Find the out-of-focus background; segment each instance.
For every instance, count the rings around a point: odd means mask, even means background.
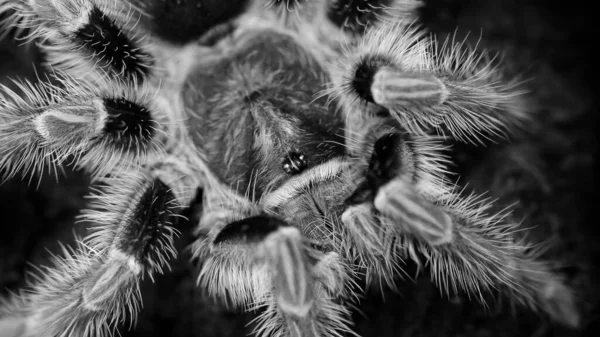
[[[514,216],[535,227],[531,230],[533,239],[555,238],[557,243],[547,256],[562,263],[570,285],[576,290],[583,320],[581,329],[577,331],[558,326],[535,314],[518,308],[514,311],[501,303],[486,309],[462,296],[442,297],[425,274],[419,280],[402,282],[397,293],[386,290],[383,299],[376,290],[368,293],[355,312],[356,332],[365,337],[374,336],[577,336],[592,335],[600,323],[600,238],[595,230],[600,222],[595,194],[598,108],[595,43],[598,39],[594,10],[585,1],[553,2],[538,0],[428,0],[420,12],[421,21],[432,31],[442,37],[458,29],[458,35],[463,36],[470,31],[469,40],[476,41],[481,37],[480,48],[503,52],[506,71],[527,79],[528,101],[536,121],[527,134],[515,137],[509,141],[483,147],[455,146],[452,156],[457,165],[451,169],[460,174],[460,184],[479,192],[489,191],[488,195],[507,205],[518,201],[514,208]],[[48,251],[56,251],[58,240],[71,243],[75,217],[85,205],[84,195],[88,192],[88,179],[83,173],[67,170],[62,178],[43,177],[39,185],[18,179],[9,180],[0,186],[0,295],[23,286],[25,271],[32,269],[28,264],[44,264],[48,258]],[[196,267],[190,263],[188,254],[181,254],[171,273],[143,285],[144,305],[135,330],[120,329],[123,336],[238,336],[248,334],[253,326],[247,326],[254,314],[229,310],[208,298],[195,284]],[[8,78],[35,78],[35,69],[40,70],[39,58],[34,49],[21,47],[9,40],[0,42],[0,83],[9,84]],[[176,244],[183,248],[192,238],[184,235]],[[208,6],[218,6],[218,1],[197,1]],[[157,4],[166,6],[170,1],[156,0]],[[181,1],[190,8],[193,0]],[[184,231],[190,224],[181,224]]]

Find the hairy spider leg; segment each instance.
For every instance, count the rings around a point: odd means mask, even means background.
[[[441,44],[416,27],[396,22],[385,22],[370,29],[358,43],[346,47],[342,58],[332,76],[332,86],[326,91],[332,96],[339,99],[340,104],[347,116],[350,125],[359,125],[362,120],[377,116],[392,116],[405,128],[414,133],[425,135],[434,130],[440,135],[449,136],[461,141],[476,144],[495,137],[506,137],[508,132],[522,126],[527,119],[521,99],[523,92],[519,90],[516,80],[505,79],[491,57],[466,47],[463,42],[448,40]]]
[[[416,18],[417,9],[421,6],[422,2],[418,0],[254,0],[254,7],[264,12],[271,10],[282,23],[292,29],[306,28],[305,22],[323,32],[327,31],[337,34],[343,34],[353,38],[363,35],[367,30],[381,22],[400,19],[412,21]]]
[[[544,245],[535,246],[518,234],[521,229],[518,223],[512,223],[506,210],[493,214],[493,204],[475,195],[463,197],[438,179],[427,181],[431,177],[440,176],[432,168],[441,163],[431,164],[443,156],[419,148],[419,142],[409,142],[407,136],[396,132],[385,134],[375,142],[365,180],[348,200],[352,204],[359,204],[347,210],[341,217],[349,231],[353,230],[361,234],[367,233],[379,247],[374,253],[359,250],[356,255],[365,261],[364,266],[374,266],[370,272],[375,276],[383,276],[386,281],[393,280],[397,263],[371,263],[375,259],[383,258],[390,261],[412,259],[420,266],[428,264],[432,278],[445,293],[463,291],[485,304],[484,295],[498,290],[506,294],[514,301],[534,309],[541,309],[558,321],[575,328],[580,322],[573,291],[564,284],[564,279],[542,257]],[[357,235],[351,235],[354,241],[363,240]],[[374,232],[364,228],[376,228],[380,230]],[[365,248],[364,244],[355,246]]]
[[[179,207],[168,187],[159,180],[151,180],[143,174],[122,172],[118,176],[101,180],[103,184],[92,197],[94,207],[86,211],[82,219],[94,223],[92,232],[88,237],[78,241],[75,248],[63,248],[62,256],[53,256],[53,267],[43,267],[33,274],[34,282],[25,290],[13,295],[10,299],[3,299],[0,311],[0,331],[14,333],[8,336],[30,337],[43,335],[56,336],[104,336],[114,334],[118,323],[129,321],[133,324],[141,305],[140,282],[146,274],[152,278],[154,273],[162,273],[168,261],[176,256],[173,241],[178,232],[172,224]]]
[[[17,27],[22,33],[21,38],[27,42],[36,41],[43,52],[48,66],[54,69],[68,72],[70,76],[96,83],[106,83],[110,81],[125,82],[136,84],[142,82],[151,72],[154,66],[154,60],[149,51],[150,47],[143,36],[138,36],[132,33],[142,14],[127,1],[87,0],[4,0],[0,8],[0,13],[13,10],[6,22],[17,22]]]
[[[0,170],[4,179],[18,175],[41,174],[44,169],[49,168],[51,172],[56,172],[58,165],[69,162],[80,168],[84,168],[95,177],[101,177],[119,167],[125,168],[160,158],[164,153],[160,142],[164,137],[157,121],[163,117],[147,91],[115,87],[111,90],[102,90],[83,84],[78,84],[70,77],[57,77],[58,85],[46,83],[15,82],[20,88],[20,95],[6,87],[0,87]]]
[[[302,235],[299,229],[274,216],[265,214],[260,207],[233,193],[223,190],[204,195],[203,207],[206,211],[201,218],[198,231],[201,237],[192,247],[193,255],[204,262],[198,278],[199,285],[205,287],[211,295],[219,298],[232,306],[262,311],[255,321],[256,326],[254,332],[258,335],[281,336],[305,336],[309,335],[338,336],[349,329],[348,311],[336,300],[346,294],[346,287],[349,280],[349,271],[336,253],[322,253],[312,248],[309,240]]]

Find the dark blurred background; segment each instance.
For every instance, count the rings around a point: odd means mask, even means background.
[[[600,239],[595,229],[600,223],[595,195],[598,109],[595,44],[598,40],[594,9],[584,1],[554,2],[539,0],[428,0],[420,12],[421,21],[441,38],[458,29],[458,36],[464,36],[470,31],[469,39],[474,42],[481,38],[480,48],[503,52],[506,71],[527,79],[528,101],[536,121],[527,134],[515,137],[511,141],[479,147],[455,145],[452,156],[457,165],[451,169],[460,174],[460,184],[480,193],[485,192],[507,205],[518,201],[513,216],[535,226],[531,237],[538,239],[557,238],[557,243],[547,257],[562,263],[570,285],[577,291],[583,322],[580,330],[572,330],[558,326],[535,314],[518,308],[514,312],[501,303],[488,309],[461,296],[443,298],[425,275],[418,280],[402,282],[397,293],[386,290],[383,299],[377,291],[369,292],[355,312],[356,331],[362,336],[575,336],[593,335],[600,322],[599,314],[600,284]],[[85,205],[84,195],[88,192],[88,179],[84,174],[66,169],[64,178],[42,177],[40,185],[14,178],[0,186],[0,295],[23,285],[25,271],[30,269],[27,263],[42,264],[48,260],[48,251],[56,251],[58,240],[72,243],[74,218]],[[124,336],[237,336],[248,334],[252,327],[245,327],[254,314],[229,310],[209,299],[202,290],[194,286],[197,267],[188,262],[189,256],[182,253],[170,273],[143,285],[144,305],[135,331],[121,329]],[[0,83],[10,85],[8,78],[35,78],[35,68],[40,72],[39,57],[34,49],[21,47],[9,40],[0,42]],[[203,10],[203,28],[208,20],[218,22],[235,11],[218,9],[219,1],[182,1],[185,11]],[[176,12],[174,1],[156,0],[151,10],[160,11],[163,7]],[[192,238],[185,234],[176,244],[183,248]],[[182,231],[190,228],[189,223],[181,223]]]

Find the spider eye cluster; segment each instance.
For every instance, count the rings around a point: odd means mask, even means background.
[[[305,155],[301,153],[293,151],[288,152],[283,161],[283,170],[288,174],[292,175],[300,173],[306,169],[308,164]]]

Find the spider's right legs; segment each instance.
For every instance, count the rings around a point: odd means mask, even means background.
[[[416,134],[430,134],[434,131],[441,135],[448,136],[463,142],[478,143],[494,136],[504,136],[514,127],[520,127],[527,119],[520,96],[522,92],[517,89],[518,84],[512,79],[507,79],[487,55],[470,49],[464,42],[446,41],[440,44],[415,27],[396,22],[385,22],[367,31],[360,41],[346,49],[345,54],[337,64],[337,70],[333,74],[333,83],[328,93],[339,100],[351,126],[363,120],[383,115],[392,116],[403,127]]]
[[[12,332],[8,337],[61,336],[103,336],[113,334],[118,324],[128,321],[135,322],[136,315],[140,308],[140,294],[139,283],[144,276],[162,272],[168,260],[176,255],[172,241],[176,232],[171,223],[178,207],[176,200],[167,186],[158,179],[152,180],[143,175],[122,172],[116,178],[107,178],[102,181],[105,185],[94,197],[94,207],[84,214],[84,220],[94,223],[92,234],[80,241],[75,249],[63,248],[63,256],[53,256],[54,266],[41,268],[33,274],[33,282],[24,290],[3,301],[0,310],[0,332]]]
[[[382,265],[377,260],[396,261],[408,258],[429,267],[432,278],[445,293],[463,291],[485,303],[485,295],[499,291],[507,295],[510,300],[544,312],[565,325],[576,327],[580,322],[573,292],[564,282],[563,278],[541,256],[541,251],[519,236],[520,226],[509,221],[510,217],[505,211],[494,214],[492,204],[475,196],[462,197],[440,179],[441,154],[430,141],[420,140],[392,128],[388,131],[384,128],[383,133],[377,134],[370,161],[365,171],[365,178],[348,201],[351,206],[342,216],[346,230],[350,233],[351,241],[344,245],[357,247],[357,255],[371,274],[383,274],[386,280],[392,280],[395,270]],[[376,249],[371,246],[359,245],[369,233],[363,229],[377,228],[374,240]]]

